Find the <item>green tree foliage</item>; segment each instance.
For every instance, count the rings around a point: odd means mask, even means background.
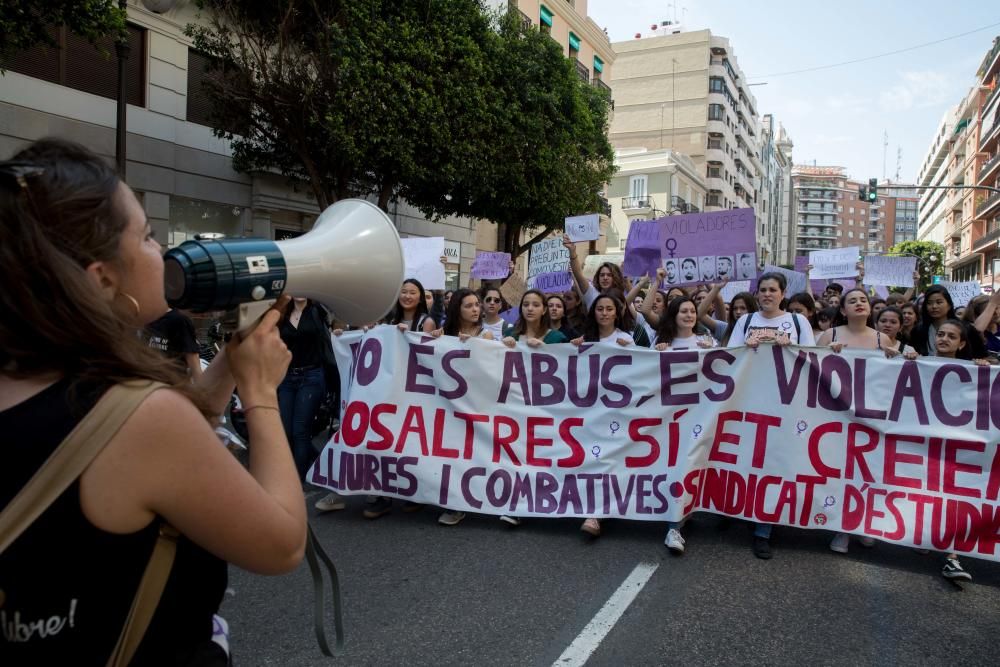
[[[72,31],[93,42],[109,34],[126,36],[126,13],[119,9],[117,0],[47,0],[43,3],[36,0],[4,0],[0,6],[0,64],[14,54],[41,43],[56,47],[50,28],[66,25]]]
[[[889,249],[888,254],[913,255],[918,257],[918,268],[921,274],[919,284],[916,288],[918,292],[928,288],[932,281],[932,276],[943,274],[945,250],[943,245],[935,242],[927,241],[905,241],[894,245]]]
[[[612,173],[613,152],[606,139],[609,99],[581,81],[553,39],[507,18],[491,19],[478,0],[332,0],[322,3],[299,0],[259,3],[248,0],[201,0],[208,25],[187,27],[197,47],[216,63],[207,81],[217,133],[233,141],[235,167],[243,171],[273,170],[309,185],[321,208],[349,196],[375,196],[382,208],[402,196],[431,219],[460,214],[505,223],[506,249],[517,252],[521,228],[559,228],[566,215],[597,210],[597,192]]]

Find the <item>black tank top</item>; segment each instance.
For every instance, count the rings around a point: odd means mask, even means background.
[[[102,531],[89,522],[82,511],[77,480],[0,556],[0,665],[104,665],[117,640],[156,539],[159,520],[135,533],[120,535]],[[132,664],[141,665],[181,665],[212,636],[213,616],[222,600],[227,583],[227,564],[182,537],[179,542],[175,561],[161,601]],[[0,414],[0,507],[6,506],[108,387],[76,387],[71,394],[66,379]]]

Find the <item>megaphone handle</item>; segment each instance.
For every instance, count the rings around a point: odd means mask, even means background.
[[[241,339],[250,334],[268,311],[272,309],[279,310],[286,306],[291,297],[283,296],[276,300],[268,300],[258,301],[241,304],[234,310],[227,312],[223,319],[223,326],[233,331],[234,335]]]

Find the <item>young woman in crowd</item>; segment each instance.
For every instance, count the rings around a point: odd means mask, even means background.
[[[449,302],[449,306],[445,316],[445,324],[443,328],[437,330],[431,333],[437,337],[442,335],[456,337],[463,342],[471,338],[480,338],[493,341],[492,333],[483,326],[481,315],[481,306],[479,296],[470,289],[462,288],[452,293]],[[465,518],[466,514],[458,510],[446,510],[438,517],[438,523],[449,526],[457,525]]]
[[[701,292],[696,292],[694,298],[698,308],[698,322],[710,332],[716,341],[723,342],[728,325],[728,315],[723,314],[729,312],[721,297],[721,290],[729,281],[725,280],[718,283],[713,283],[707,291]]]
[[[736,321],[729,339],[729,347],[749,346],[756,347],[763,343],[773,343],[779,345],[797,344],[810,347],[815,344],[811,325],[807,319],[801,315],[786,312],[779,307],[783,299],[786,282],[785,276],[779,273],[768,272],[762,275],[758,280],[758,288],[756,297],[759,311],[745,314]],[[756,524],[752,546],[754,555],[762,559],[770,559],[772,555],[769,540],[772,526],[768,524]]]
[[[642,302],[637,309],[636,318],[637,326],[642,328],[646,338],[650,341],[650,346],[655,341],[655,325],[650,322],[658,322],[660,313],[664,310],[667,299],[667,293],[655,287],[648,276],[643,276],[639,281],[638,286],[647,288]],[[662,267],[657,269],[656,276],[656,284],[661,284],[666,273]]]
[[[293,355],[284,379],[278,387],[278,404],[283,425],[300,477],[304,477],[316,455],[312,442],[313,433],[312,428],[316,414],[326,394],[326,366],[333,363],[333,357],[327,311],[320,305],[307,299],[295,298],[283,311],[278,327],[281,338]]]
[[[403,281],[397,302],[387,318],[385,323],[395,325],[402,331],[417,331],[429,333],[436,328],[435,322],[429,315],[425,290],[418,280],[410,278]]]
[[[717,343],[714,337],[708,334],[698,335],[695,331],[698,322],[696,301],[689,297],[680,297],[671,301],[664,315],[660,319],[660,323],[657,333],[655,349],[659,351],[673,350],[706,349],[715,347]],[[681,522],[669,522],[664,544],[674,553],[683,553],[685,542],[680,532]]]
[[[838,314],[839,310],[838,308],[827,307],[818,311],[815,316],[816,330],[821,334],[827,331],[833,326]]]
[[[495,340],[500,341],[504,336],[504,330],[510,326],[499,315],[503,307],[503,299],[499,289],[495,287],[486,287],[481,290],[480,294],[483,313],[483,325],[485,329],[489,331]]]
[[[947,289],[940,285],[933,285],[926,290],[921,308],[919,324],[914,327],[910,335],[910,343],[921,356],[934,356],[936,352],[937,327],[948,319],[956,319],[952,299]]]
[[[899,337],[903,341],[909,341],[915,328],[919,321],[919,311],[916,305],[911,302],[905,302],[900,307],[903,319],[902,326]]]
[[[196,384],[173,363],[145,344],[135,332],[167,312],[162,252],[137,198],[103,158],[72,142],[44,138],[0,164],[0,274],[2,278],[0,332],[0,507],[6,507],[110,388],[130,381],[134,392],[155,382],[165,385],[148,394],[76,480],[0,556],[0,585],[4,615],[12,627],[19,617],[32,641],[16,641],[5,627],[0,636],[0,661],[9,665],[107,664],[163,526],[167,523],[179,532],[171,574],[131,664],[227,664],[226,652],[212,641],[214,619],[227,587],[227,561],[253,573],[276,574],[293,571],[302,559],[306,541],[306,513],[301,484],[279,416],[277,390],[291,358],[276,328],[288,297],[279,301],[252,331],[228,342]],[[224,411],[235,385],[240,390],[252,443],[247,468],[222,447],[209,421]],[[35,633],[37,619],[48,619],[48,632]],[[75,622],[58,615],[75,608]]]
[[[968,329],[964,323],[954,318],[950,318],[936,323],[935,332],[934,356],[951,359],[971,361],[978,365],[989,365],[988,361],[984,359],[974,359],[970,351],[968,343]],[[972,576],[963,568],[956,553],[948,553],[945,558],[945,562],[941,572],[943,577],[950,580],[971,580]]]
[[[566,336],[557,329],[552,327],[545,301],[545,296],[540,290],[530,289],[523,293],[519,307],[519,316],[517,322],[504,338],[503,343],[509,347],[514,347],[519,339],[524,338],[527,345],[537,347],[543,344],[551,344],[568,342]]]
[[[578,346],[585,342],[599,343],[610,343],[622,346],[629,346],[634,344],[632,336],[623,329],[623,318],[625,307],[621,300],[610,294],[600,294],[592,305],[584,324],[583,335],[571,341],[574,345]],[[587,518],[581,526],[581,530],[595,537],[600,535],[601,529],[599,520],[595,518]]]
[[[883,309],[887,306],[887,302],[880,298],[875,298],[871,300],[871,305],[872,317],[873,321]]]
[[[882,347],[890,357],[901,353],[907,359],[916,359],[918,355],[915,350],[899,338],[902,326],[902,313],[899,308],[892,306],[886,306],[879,314],[875,322],[875,328],[883,336]]]
[[[569,340],[579,336],[579,332],[571,326],[566,317],[566,305],[563,295],[551,294],[546,297],[546,301],[551,327],[559,331]]]
[[[597,269],[593,282],[589,281],[584,274],[578,256],[575,243],[570,240],[568,235],[563,235],[563,242],[570,254],[570,266],[578,287],[583,297],[583,304],[590,309],[598,294],[614,289],[620,291],[622,300],[629,293],[630,285],[623,275],[619,266],[609,262],[602,263]]]
[[[569,290],[562,295],[565,308],[564,318],[570,327],[578,332],[582,331],[583,325],[587,315],[587,310],[582,301],[582,297],[574,285],[574,288]]]
[[[809,293],[801,292],[789,297],[787,307],[788,311],[804,316],[810,323],[813,331],[814,337],[818,339],[823,332],[819,329],[817,319],[817,307],[814,299]]]
[[[432,333],[437,327],[427,311],[428,302],[424,288],[418,280],[410,278],[404,280],[397,303],[386,320],[386,324],[395,325],[401,331],[416,331],[426,333]],[[368,496],[363,516],[368,519],[376,519],[391,511],[392,505],[392,499],[384,496]],[[410,501],[405,501],[403,507],[403,512],[413,512],[421,510],[423,505]]]
[[[983,334],[988,352],[995,355],[1000,352],[1000,302],[1000,290],[995,290],[992,295],[976,297],[969,305],[972,312],[974,327]]]
[[[843,294],[838,317],[833,326],[822,334],[816,343],[820,346],[829,346],[838,354],[843,348],[871,350],[884,350],[888,356],[895,355],[895,350],[887,350],[883,345],[883,338],[880,332],[870,327],[871,307],[867,294],[862,288],[853,288]],[[850,535],[846,533],[837,533],[830,545],[830,549],[839,553],[847,553],[849,548]],[[869,537],[861,537],[862,544],[871,547],[875,541]]]

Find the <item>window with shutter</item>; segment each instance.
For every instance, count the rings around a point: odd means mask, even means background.
[[[187,94],[186,120],[201,125],[210,126],[211,103],[203,84],[206,77],[210,61],[208,56],[189,48],[188,53]]]
[[[94,45],[63,27],[51,29],[58,47],[38,45],[14,55],[4,66],[9,70],[111,99],[117,99],[117,63],[114,38],[107,35]],[[145,89],[146,33],[145,29],[129,24],[129,53],[125,68],[126,98],[128,103],[137,106],[145,106]]]

